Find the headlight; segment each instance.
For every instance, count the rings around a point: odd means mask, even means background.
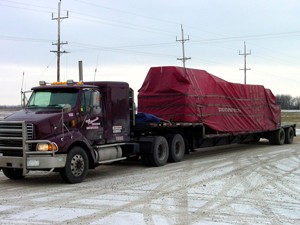
[[[53,151],[51,150],[57,151],[58,149],[58,147],[56,143],[52,142],[52,144],[48,143],[38,143],[36,149],[38,151]]]

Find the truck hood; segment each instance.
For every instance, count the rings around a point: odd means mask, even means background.
[[[21,110],[14,113],[5,117],[4,120],[7,121],[24,121],[35,124],[47,120],[52,120],[58,117],[61,118],[61,111],[55,110],[56,111],[36,110],[38,109],[33,110],[23,109],[25,110]]]
[[[52,134],[52,135],[61,130],[62,124],[62,114],[61,110],[57,110],[41,109],[25,109],[14,113],[4,118],[4,121],[26,121],[27,123],[31,123],[36,126],[35,127],[36,134],[36,138],[45,137]],[[72,117],[75,115],[71,112],[67,113],[64,113],[64,122],[69,121],[71,116]]]

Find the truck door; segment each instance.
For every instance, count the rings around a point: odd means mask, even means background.
[[[93,143],[94,142],[101,143],[103,138],[103,120],[101,95],[99,91],[96,89],[88,88],[84,88],[82,91],[81,99],[80,114],[81,120],[80,127],[81,131],[85,137]]]

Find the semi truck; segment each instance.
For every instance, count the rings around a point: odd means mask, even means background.
[[[269,140],[270,144],[279,145],[292,143],[296,128],[294,124],[282,126],[280,122],[280,109],[272,92],[259,85],[247,85],[230,83],[203,70],[169,66],[150,68],[143,84],[139,90],[137,107],[134,98],[134,92],[126,82],[99,81],[77,82],[72,81],[47,83],[41,80],[39,86],[33,87],[31,96],[23,109],[8,116],[0,121],[0,168],[6,177],[13,179],[21,179],[37,171],[45,173],[58,172],[66,183],[80,183],[86,178],[89,169],[93,169],[100,165],[133,158],[141,159],[146,166],[163,166],[169,162],[180,162],[185,155],[199,148],[237,143],[257,142],[262,138]]]

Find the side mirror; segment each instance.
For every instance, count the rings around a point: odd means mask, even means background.
[[[101,113],[101,109],[100,104],[101,96],[99,91],[94,91],[92,94],[92,105],[93,109],[92,110],[92,114],[99,114]]]
[[[66,113],[70,112],[72,108],[70,104],[64,104],[63,108],[63,112],[67,112]]]

